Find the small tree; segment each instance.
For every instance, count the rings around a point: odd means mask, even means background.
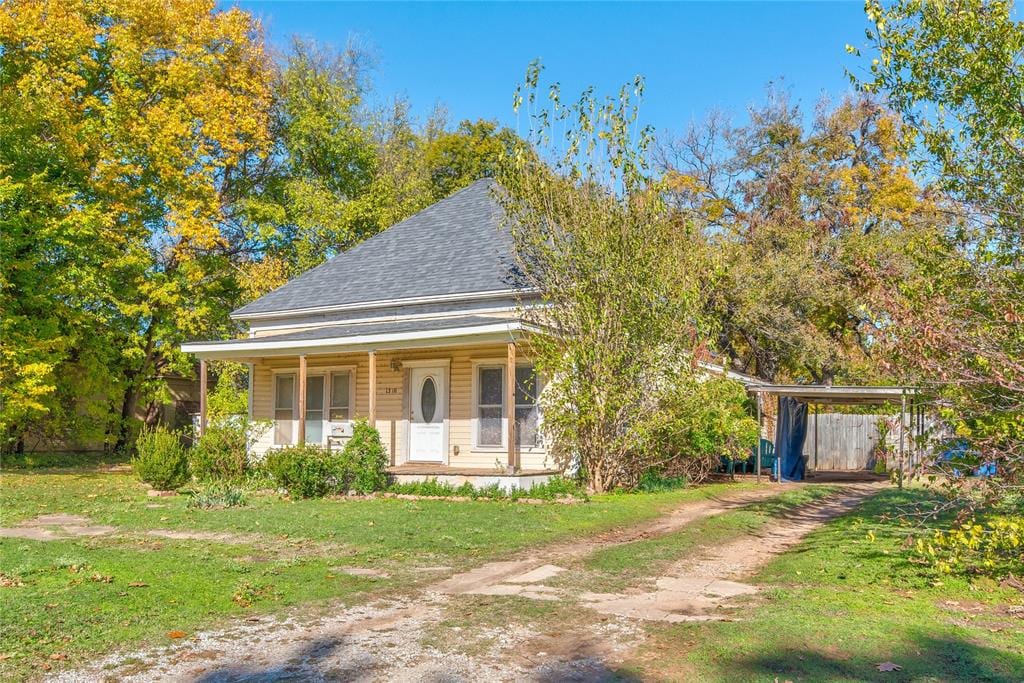
[[[1024,475],[1024,273],[1024,112],[1020,95],[1024,88],[1024,27],[1010,2],[979,0],[948,2],[900,0],[885,4],[871,0],[865,6],[869,27],[866,32],[874,57],[860,87],[884,96],[914,134],[916,157],[924,172],[949,199],[942,208],[946,229],[904,242],[909,267],[884,261],[875,268],[874,295],[887,323],[884,335],[878,335],[878,350],[890,363],[890,370],[904,381],[934,388],[939,413],[969,445],[978,463],[995,463],[998,475],[977,481],[955,476],[941,479],[953,505],[966,510],[1016,500]]]
[[[677,224],[660,197],[659,186],[646,177],[645,151],[650,139],[650,130],[637,130],[637,98],[642,94],[643,81],[639,78],[616,97],[600,101],[588,90],[573,105],[563,105],[556,85],[551,87],[548,108],[536,108],[540,66],[531,65],[524,88],[516,97],[517,108],[525,104],[532,124],[529,138],[536,153],[514,154],[500,176],[505,191],[500,194],[514,239],[518,262],[525,280],[541,292],[545,306],[524,309],[523,316],[546,331],[528,342],[540,371],[550,379],[541,398],[545,436],[557,461],[578,465],[595,491],[634,485],[642,474],[664,459],[662,435],[667,396],[682,378],[694,375],[693,367],[684,362],[702,336],[698,313],[699,287],[691,264],[697,249],[686,224]]]

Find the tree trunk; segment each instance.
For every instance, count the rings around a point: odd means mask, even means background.
[[[131,422],[137,406],[140,392],[139,382],[147,376],[147,369],[153,365],[154,345],[153,332],[156,322],[155,318],[150,320],[145,333],[146,342],[142,361],[140,367],[126,373],[127,382],[122,401],[120,421],[117,440],[114,447],[115,452],[121,453],[127,450],[131,436]]]
[[[114,446],[114,452],[119,453],[124,452],[127,448],[130,437],[130,429],[131,419],[134,414],[138,397],[138,390],[136,386],[136,380],[135,373],[131,373],[128,379],[128,384],[123,395],[117,439]]]

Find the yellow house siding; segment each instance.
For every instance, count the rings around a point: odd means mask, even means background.
[[[473,376],[474,361],[505,358],[507,345],[491,343],[471,346],[400,351],[381,351],[376,354],[377,378],[377,427],[386,449],[399,464],[406,460],[407,422],[410,407],[407,399],[408,369],[401,366],[404,361],[436,360],[449,363],[448,394],[448,442],[447,465],[457,467],[492,469],[496,467],[504,468],[507,461],[507,451],[504,447],[491,449],[474,449],[472,432],[474,411]],[[255,419],[273,420],[273,371],[297,371],[297,356],[258,359],[254,364],[253,389],[253,415]],[[334,366],[354,366],[355,394],[354,413],[356,417],[367,417],[369,410],[369,374],[368,353],[307,356],[308,371]],[[539,469],[553,466],[542,449],[528,449],[521,452],[520,458],[522,469]],[[273,445],[272,429],[253,448],[258,457]],[[397,369],[392,368],[392,361],[398,361]]]

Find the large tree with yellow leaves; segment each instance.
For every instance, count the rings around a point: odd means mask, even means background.
[[[236,9],[216,10],[214,0],[11,0],[0,5],[0,192],[2,347],[0,351],[0,428],[16,440],[35,419],[67,429],[79,418],[93,418],[119,447],[129,442],[131,418],[141,400],[159,389],[161,376],[182,360],[175,351],[180,340],[227,325],[226,312],[236,300],[231,260],[245,236],[230,212],[237,181],[268,147],[268,113],[272,71],[263,51],[260,28],[250,15]]]

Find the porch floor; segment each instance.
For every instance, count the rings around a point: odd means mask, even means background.
[[[449,476],[467,476],[484,477],[507,476],[523,477],[536,476],[548,476],[560,474],[560,470],[550,469],[529,469],[519,470],[510,474],[505,469],[487,468],[477,468],[450,466],[432,463],[403,463],[403,464],[386,468],[388,473],[394,475]]]

